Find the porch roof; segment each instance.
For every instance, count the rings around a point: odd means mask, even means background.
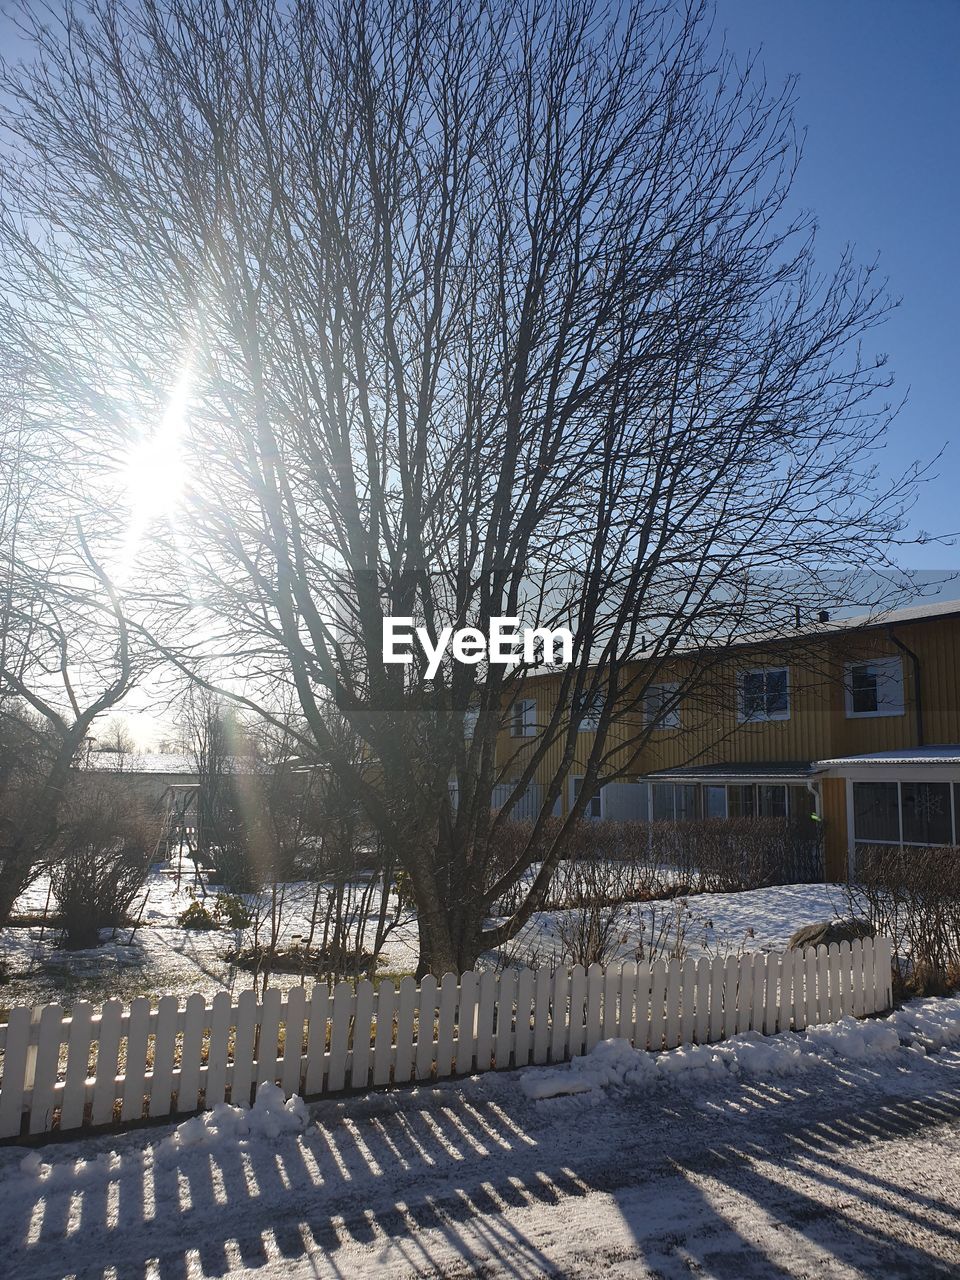
[[[812,776],[813,766],[809,761],[762,761],[758,762],[727,762],[709,765],[676,767],[646,774],[645,779],[652,782],[684,782],[708,784],[747,784],[761,782],[804,783]]]
[[[876,753],[852,755],[814,762],[813,769],[815,773],[830,776],[840,777],[863,773],[877,774],[884,771],[891,771],[948,770],[955,771],[960,770],[960,744],[941,744],[914,748],[900,749]]]

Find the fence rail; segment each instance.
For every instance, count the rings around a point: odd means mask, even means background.
[[[190,995],[182,1009],[177,997],[136,998],[127,1010],[119,1000],[108,1001],[99,1012],[83,1001],[66,1013],[60,1005],[11,1008],[0,1030],[0,1138],[187,1113],[223,1101],[250,1102],[260,1082],[276,1082],[286,1094],[316,1095],[503,1068],[563,1061],[590,1051],[602,1039],[620,1036],[642,1049],[658,1050],[686,1043],[710,1043],[750,1029],[767,1034],[890,1008],[892,944],[883,938],[808,950],[621,966],[454,974],[373,986],[369,981],[291,990],[267,989],[261,1002],[254,991],[218,993],[209,1005],[201,994]]]

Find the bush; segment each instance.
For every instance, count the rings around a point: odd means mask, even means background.
[[[141,811],[104,791],[77,799],[72,821],[64,827],[59,848],[59,859],[52,872],[52,884],[62,928],[62,944],[70,949],[84,949],[100,945],[100,930],[114,928],[125,922],[131,903],[145,881],[149,859],[149,833]]]
[[[217,896],[215,907],[216,919],[229,928],[236,930],[241,930],[248,927],[253,922],[253,915],[244,899],[238,894],[222,893]]]
[[[195,931],[210,931],[220,928],[218,919],[210,911],[204,903],[198,900],[193,900],[190,904],[177,918],[180,926],[185,929]]]
[[[908,994],[944,995],[960,985],[960,847],[918,847],[874,846],[858,851],[857,882],[848,889],[851,913],[863,920],[873,934],[890,937],[894,947],[894,990],[898,999]]]

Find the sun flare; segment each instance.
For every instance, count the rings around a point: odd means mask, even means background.
[[[160,520],[172,521],[177,507],[182,501],[186,485],[187,469],[184,448],[190,385],[189,371],[184,371],[172,391],[162,418],[155,430],[143,432],[131,447],[119,470],[118,477],[122,500],[129,511],[125,556],[127,567],[132,563],[151,525]]]

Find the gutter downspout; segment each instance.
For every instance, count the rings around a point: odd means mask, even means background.
[[[889,638],[899,650],[911,660],[913,670],[917,737],[917,747],[923,747],[925,742],[922,695],[921,684],[921,665],[919,656],[896,636],[892,628],[889,625],[886,629]]]

